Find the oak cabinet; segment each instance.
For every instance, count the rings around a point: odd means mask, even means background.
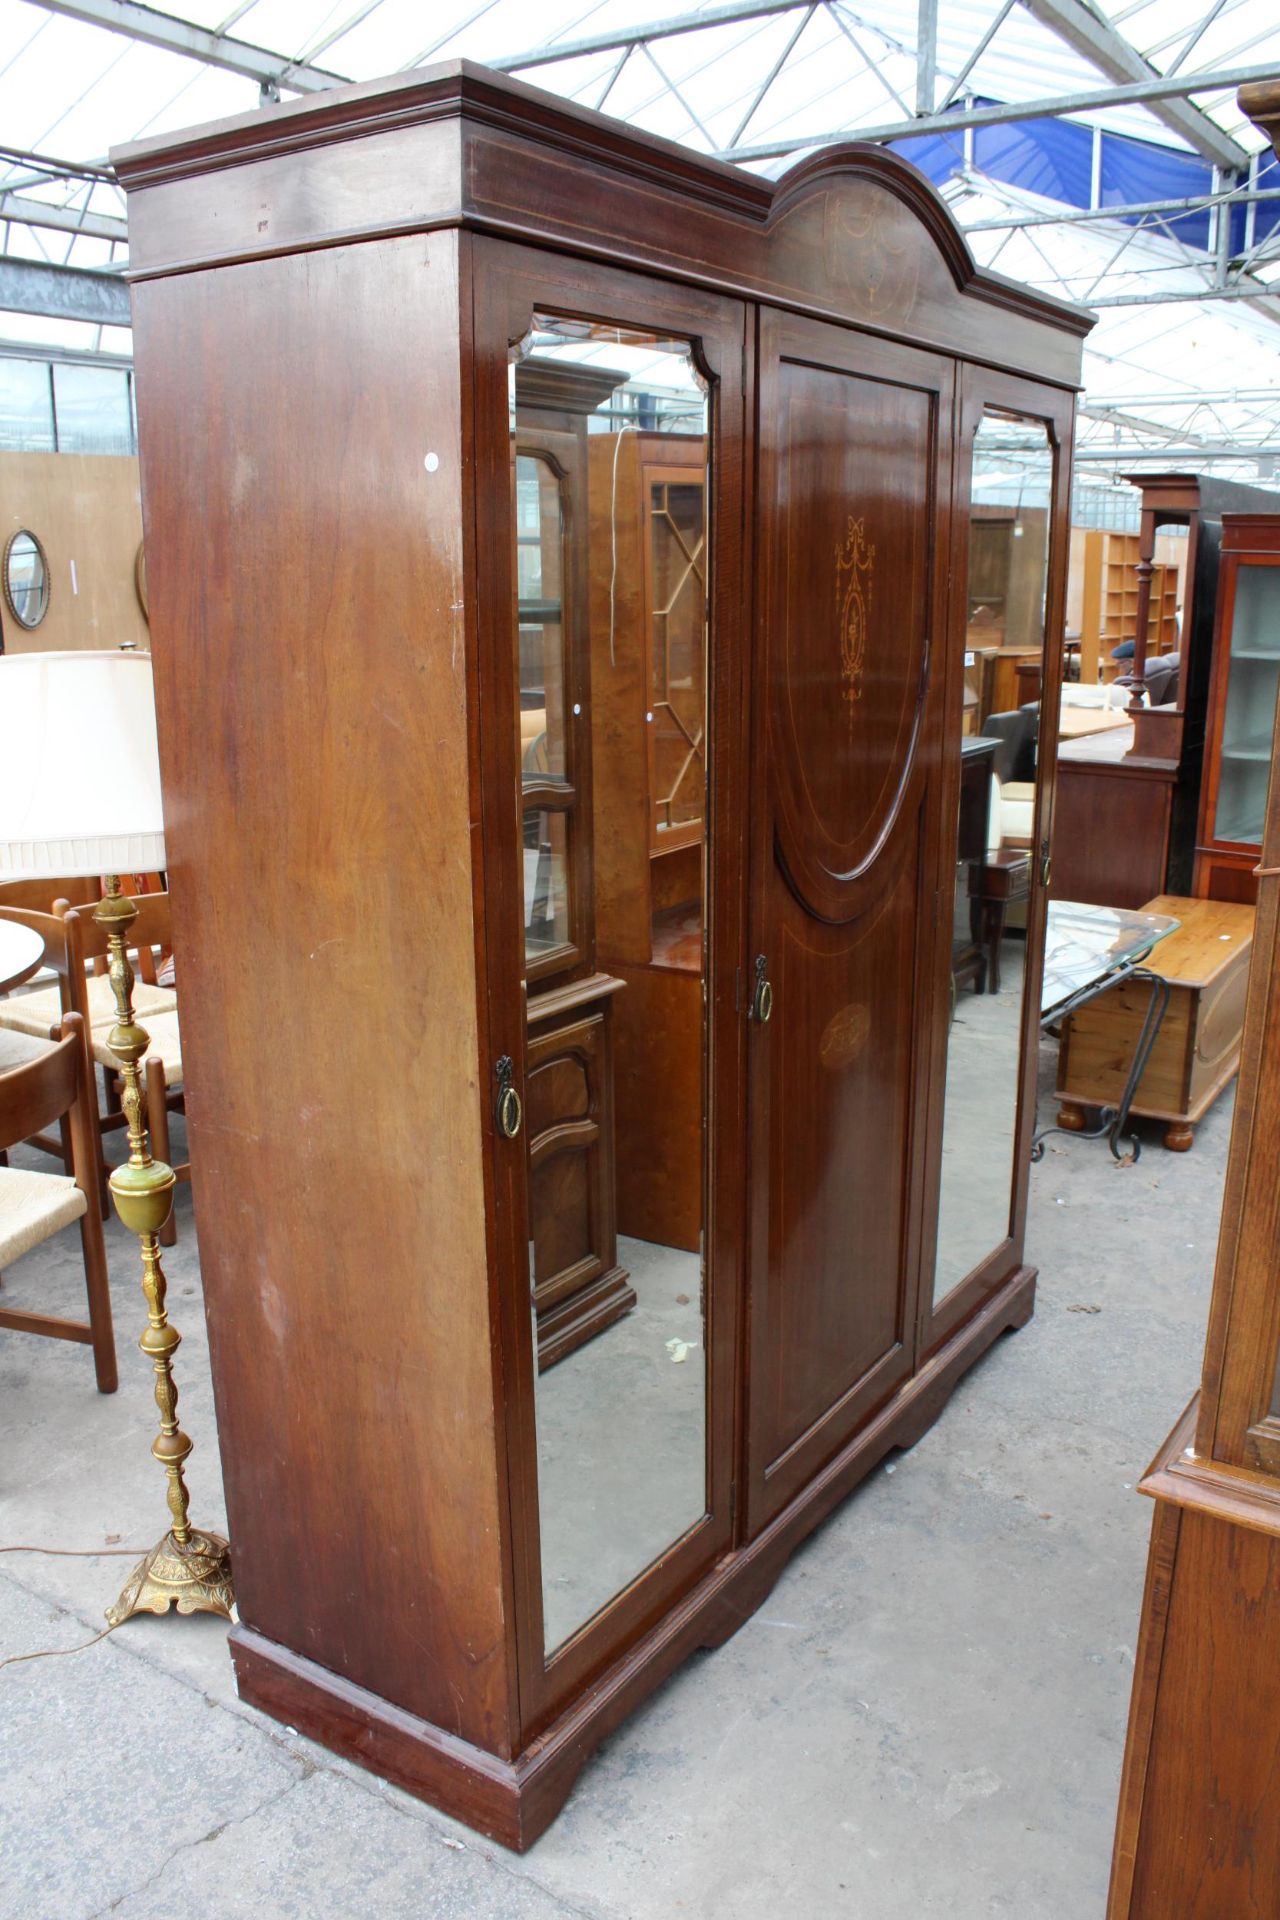
[[[1060,670],[1073,401],[1088,316],[979,273],[933,189],[884,149],[830,148],[777,183],[721,166],[463,63],[330,94],[117,154],[129,199],[144,503],[175,923],[192,979],[184,1029],[202,1264],[240,1611],[231,1646],[244,1697],[518,1848],[546,1827],[591,1748],[693,1648],[723,1641],[768,1591],[792,1549],[886,1452],[923,1432],[966,1367],[1034,1303],[1023,1243],[1054,740],[1031,741],[1029,773],[986,806],[987,835],[959,834],[970,530],[992,520],[1036,548],[1002,610],[1004,643],[1040,662],[1048,704]],[[1028,858],[1027,934],[1003,938],[1003,990],[953,1001],[953,939],[1010,847]]]
[[[1157,947],[1145,969],[1169,983],[1169,1000],[1150,1057],[1130,1103],[1132,1113],[1165,1121],[1164,1145],[1172,1151],[1190,1150],[1195,1127],[1237,1073],[1254,923],[1252,907],[1162,894],[1145,903],[1143,911],[1179,920],[1179,929]],[[1118,1108],[1151,1001],[1150,983],[1126,981],[1101,994],[1062,1022],[1057,1074],[1058,1124],[1070,1130],[1084,1128],[1084,1107]]]

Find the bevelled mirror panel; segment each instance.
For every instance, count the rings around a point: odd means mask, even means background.
[[[707,391],[688,342],[542,313],[512,354],[510,393],[516,599],[514,614],[527,1024],[528,1246],[537,1378],[535,1402],[545,1655],[554,1653],[702,1520],[706,1510],[707,1349],[704,1326],[705,872],[709,449]]]
[[[995,1252],[1010,1232],[1018,1103],[1027,917],[1034,863],[1053,459],[1046,429],[1041,422],[989,409],[981,417],[972,452],[957,860],[953,881],[950,1007],[934,1300],[940,1301]]]

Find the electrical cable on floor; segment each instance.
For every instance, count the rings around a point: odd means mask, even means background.
[[[10,1665],[50,1657],[58,1657],[86,1650],[99,1642],[115,1631],[122,1621],[109,1626],[88,1641],[71,1648],[38,1650],[20,1655],[10,1656],[0,1660],[0,1670]]]
[[[0,1553],[32,1553],[60,1557],[91,1557],[126,1556],[138,1558],[148,1549],[114,1547],[86,1550],[61,1549],[22,1545],[0,1546]],[[0,1659],[0,1670],[8,1666],[42,1658],[63,1656],[86,1650],[111,1635],[123,1621],[107,1627],[88,1641],[71,1648],[45,1649]]]
[[[40,1546],[8,1545],[0,1547],[0,1553],[23,1552],[62,1557],[105,1557],[117,1555],[141,1557],[149,1549],[139,1548],[107,1547],[89,1550],[54,1549]]]

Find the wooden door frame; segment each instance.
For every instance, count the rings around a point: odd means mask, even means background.
[[[943,777],[939,783],[939,835],[952,843],[959,794],[964,662],[967,616],[968,536],[974,438],[985,409],[998,408],[1043,424],[1053,462],[1045,605],[1045,653],[1040,700],[1042,713],[1058,714],[1064,649],[1048,647],[1050,635],[1065,635],[1067,573],[1070,554],[1071,461],[1074,429],[1074,392],[966,362],[959,369],[950,562],[951,587],[945,658]],[[929,1050],[927,1195],[919,1291],[918,1354],[923,1362],[1023,1266],[1031,1142],[1034,1131],[1039,1040],[1039,997],[1023,994],[1009,1232],[977,1267],[935,1305],[933,1295],[941,1179],[941,1153],[950,1008],[936,1006]],[[1051,846],[1058,741],[1056,723],[1047,732],[1041,725],[1037,754],[1037,791],[1032,853],[1032,886],[1027,910],[1026,979],[1039,981],[1043,963],[1047,891],[1042,875],[1041,854]],[[935,978],[950,972],[950,919],[939,919],[933,959]]]
[[[470,236],[473,468],[484,858],[476,900],[479,978],[485,982],[488,1056],[479,1061],[492,1093],[493,1062],[505,1052],[516,1061],[515,1085],[523,1086],[525,1031],[516,823],[518,785],[511,650],[512,584],[507,376],[509,346],[526,332],[534,311],[548,311],[689,340],[710,385],[712,555],[708,682],[710,816],[708,910],[707,1012],[710,1062],[706,1096],[706,1404],[707,1507],[702,1517],[552,1655],[544,1655],[533,1350],[527,1268],[525,1143],[503,1140],[490,1117],[485,1144],[489,1194],[490,1288],[502,1335],[495,1356],[494,1396],[505,1424],[516,1675],[522,1741],[526,1744],[673,1607],[733,1544],[737,1354],[743,1285],[745,1150],[745,1047],[736,1002],[745,949],[745,861],[747,686],[743,631],[747,306],[735,299],[487,236]]]

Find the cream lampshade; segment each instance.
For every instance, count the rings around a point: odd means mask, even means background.
[[[96,875],[151,872],[166,867],[151,660],[148,654],[119,650],[0,655],[0,876],[21,874]]]

